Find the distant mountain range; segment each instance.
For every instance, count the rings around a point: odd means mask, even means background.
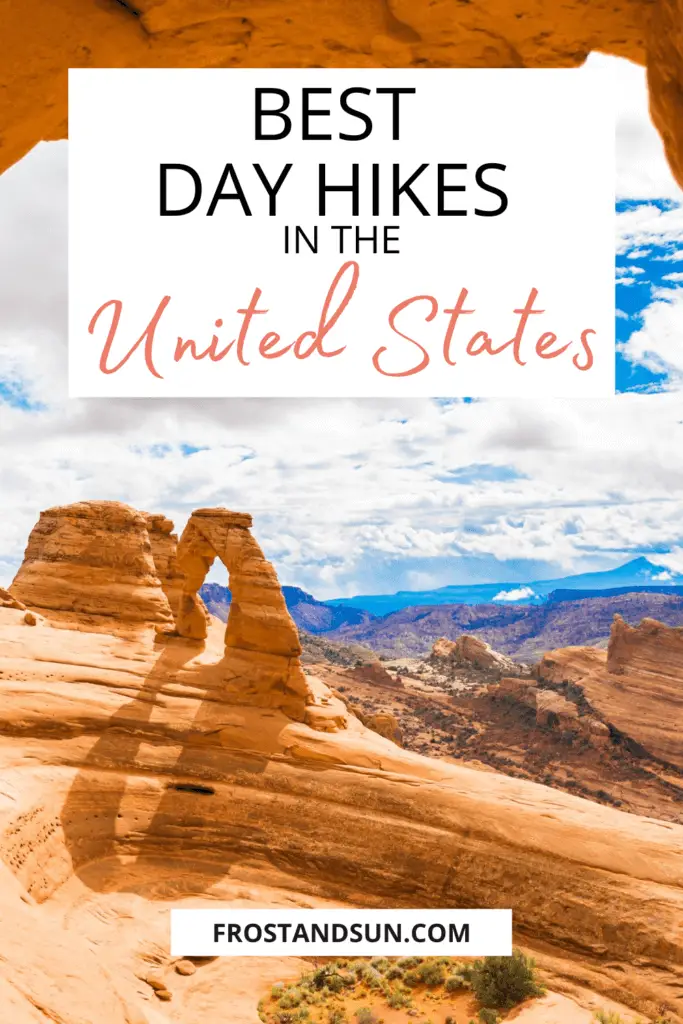
[[[674,593],[643,592],[639,591],[549,601],[541,605],[437,605],[406,608],[355,626],[346,626],[327,634],[327,639],[364,645],[389,658],[416,657],[426,655],[436,639],[443,636],[453,640],[464,632],[480,637],[497,650],[523,662],[533,662],[546,652],[555,648],[570,646],[606,646],[614,613],[619,613],[632,625],[647,617],[654,618],[670,626],[683,626],[683,594],[678,587]]]
[[[333,606],[317,600],[311,595],[296,587],[284,586],[282,589],[286,604],[298,628],[312,634],[322,634],[347,625],[351,626],[363,623],[372,617],[367,613],[354,607],[349,608]],[[211,614],[226,622],[231,598],[229,589],[216,583],[206,583],[201,588],[200,593]]]
[[[404,608],[420,606],[465,604],[534,605],[543,604],[554,590],[578,590],[585,592],[618,590],[624,592],[645,587],[654,588],[655,592],[669,592],[674,585],[683,585],[683,575],[651,562],[645,557],[638,557],[616,568],[600,572],[586,573],[554,579],[526,582],[510,582],[447,586],[427,591],[402,591],[389,595],[365,595],[329,600],[327,604],[337,607],[361,609],[376,616],[384,616]]]
[[[347,599],[345,603],[320,601],[298,587],[284,586],[283,592],[289,611],[302,633],[323,637],[338,643],[363,645],[391,658],[424,655],[440,635],[453,639],[464,632],[480,636],[495,648],[520,660],[532,661],[547,650],[561,646],[605,644],[613,616],[617,612],[632,624],[651,616],[671,626],[683,625],[683,577],[640,557],[616,569],[530,583],[496,584],[447,587],[425,592],[404,592],[394,595]],[[230,590],[216,583],[207,583],[200,592],[211,613],[226,622],[230,605]],[[372,613],[385,602],[400,600],[399,607],[387,613]],[[373,608],[356,607],[361,600]]]

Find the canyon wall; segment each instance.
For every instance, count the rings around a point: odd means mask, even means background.
[[[664,763],[683,769],[683,629],[667,626],[652,619],[643,619],[639,626],[631,627],[617,614],[613,623],[607,652],[589,647],[570,647],[549,652],[539,663],[537,673],[542,680],[555,684],[570,682],[601,719],[625,738],[636,743],[651,756]]]

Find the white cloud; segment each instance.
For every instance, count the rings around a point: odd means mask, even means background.
[[[625,395],[610,401],[493,401],[437,403],[426,401],[66,401],[66,143],[44,144],[0,178],[0,360],[3,374],[23,383],[30,399],[44,408],[33,412],[0,404],[0,583],[10,580],[40,508],[85,498],[115,498],[145,509],[164,511],[181,527],[191,508],[217,503],[254,512],[257,534],[286,583],[298,584],[319,596],[400,589],[421,580],[520,579],[527,565],[530,578],[611,566],[639,551],[667,545],[683,559],[683,429],[679,394]],[[641,69],[629,66],[620,70],[638,97],[620,130],[620,193],[653,199],[675,194],[647,115]],[[628,349],[631,357],[683,373],[681,301],[671,289],[656,295]],[[652,201],[619,216],[620,248],[627,253],[673,243],[683,252],[683,206],[663,209]],[[510,467],[509,479],[476,479],[454,482],[453,471],[482,464]],[[630,132],[633,168],[623,164]]]
[[[633,333],[621,347],[622,354],[630,361],[644,366],[651,371],[659,373],[666,372],[675,375],[675,383],[679,383],[683,378],[683,289],[673,289],[661,288],[654,291],[654,301],[642,312],[642,327]]]
[[[644,248],[649,249],[653,246],[664,246],[683,242],[683,205],[675,205],[665,208],[649,202],[636,206],[621,213],[617,219],[617,252],[632,257],[636,254],[641,255]],[[655,259],[665,254],[653,254],[648,258]]]
[[[660,138],[649,117],[645,68],[629,61],[596,53],[589,54],[585,67],[604,67],[610,69],[615,76],[616,128],[616,149],[617,195],[623,199],[633,198],[682,199],[681,191],[674,180],[668,165]]]
[[[683,282],[683,272],[674,272],[669,274],[664,275],[663,280],[667,281],[676,282]]]
[[[501,591],[494,596],[492,600],[502,602],[516,602],[534,598],[536,595],[532,588],[526,586],[506,591]]]
[[[652,575],[652,581],[657,582],[667,582],[673,580],[673,574],[669,571],[665,570],[656,574]]]

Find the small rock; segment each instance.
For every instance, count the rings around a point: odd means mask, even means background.
[[[187,959],[183,959],[176,962],[175,969],[178,974],[185,976],[193,975],[196,971],[196,967],[194,963]]]
[[[145,976],[145,982],[156,991],[166,990],[166,984],[162,977],[157,974],[150,973]]]
[[[172,997],[172,993],[166,988],[155,990],[155,994],[158,999],[162,1001],[171,1001]]]
[[[31,612],[27,611],[24,616],[24,623],[30,626],[35,626],[37,623],[37,619],[35,615]]]

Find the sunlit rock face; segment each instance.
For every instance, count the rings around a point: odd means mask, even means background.
[[[536,670],[542,680],[552,683],[571,682],[590,705],[612,729],[662,763],[683,769],[683,628],[667,626],[653,619],[644,618],[637,627],[628,625],[620,615],[615,615],[607,652],[588,647],[571,647],[550,651],[539,663]]]
[[[246,990],[230,956],[179,981],[168,952],[168,911],[175,905],[279,906],[331,904],[357,906],[514,907],[515,941],[536,955],[549,982],[600,993],[600,999],[617,997],[651,1020],[666,1006],[668,1019],[683,1023],[683,938],[679,927],[683,881],[683,826],[623,812],[521,779],[414,754],[398,746],[395,723],[385,716],[385,736],[367,729],[316,676],[300,674],[298,643],[276,576],[251,532],[248,514],[204,508],[192,515],[176,549],[170,521],[110,503],[89,502],[46,511],[32,533],[24,565],[0,607],[0,918],[11,936],[0,959],[0,1005],[14,1024],[36,1024],[35,1006],[43,1008],[42,1018],[75,1024],[152,1024],[163,1019],[147,977],[153,964],[173,990],[173,1019],[219,1024],[253,1024],[261,983],[252,978]],[[233,597],[228,625],[195,614],[194,596],[214,556],[227,565]],[[629,673],[607,672],[603,651],[586,698],[592,702],[608,676],[622,686]],[[645,672],[657,645],[648,638],[634,643]],[[99,587],[100,570],[115,584],[116,603]],[[557,652],[556,670],[565,679],[570,661]],[[164,585],[179,602],[172,622]],[[288,974],[281,964],[265,986]],[[679,648],[666,644],[672,660]]]
[[[288,611],[275,570],[250,532],[252,519],[250,515],[219,508],[197,510],[192,514],[178,545],[176,566],[184,581],[176,618],[176,628],[179,635],[192,639],[204,639],[208,633],[209,616],[198,592],[215,558],[219,558],[228,570],[232,598],[225,636],[226,649],[223,664],[226,687],[239,702],[260,706],[279,707],[292,717],[303,721],[307,704],[314,703],[300,663],[301,647],[297,629]]]
[[[113,616],[125,622],[169,623],[173,618],[156,569],[145,515],[120,502],[100,501],[84,501],[43,511],[30,535],[23,562],[10,589],[13,596],[32,608],[96,615]]]
[[[0,71],[0,169],[9,166],[40,140],[67,136],[66,71],[71,67],[576,67],[595,49],[648,65],[653,118],[661,133],[674,174],[683,184],[683,0],[493,0],[479,0],[475,3],[440,0],[305,0],[288,3],[212,0],[105,0],[79,4],[77,17],[70,0],[11,0],[1,18],[3,56]]]

